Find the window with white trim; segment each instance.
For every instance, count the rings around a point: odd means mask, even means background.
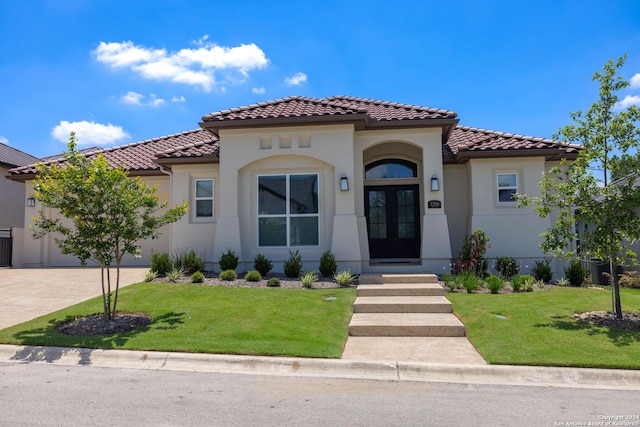
[[[293,246],[317,246],[319,242],[318,174],[282,174],[278,175],[258,175],[258,243],[259,247],[272,246],[288,247]]]
[[[213,205],[214,179],[194,179],[194,184],[195,218],[213,218]]]
[[[518,184],[517,173],[497,173],[497,187],[498,203],[512,203],[516,202],[515,196],[518,191]]]

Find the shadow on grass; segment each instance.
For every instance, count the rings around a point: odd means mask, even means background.
[[[600,336],[604,335],[616,346],[621,347],[630,345],[636,342],[640,342],[640,334],[637,332],[597,325],[584,321],[571,318],[564,316],[552,316],[553,321],[546,323],[540,323],[533,325],[534,327],[547,328],[552,328],[567,331],[582,331],[591,336]]]
[[[159,329],[163,330],[176,329],[179,324],[184,323],[184,313],[169,312],[153,318],[150,324],[125,333],[109,335],[77,336],[61,334],[56,328],[61,324],[72,320],[78,316],[69,316],[61,320],[55,319],[50,320],[47,327],[21,331],[12,336],[26,346],[20,350],[10,359],[26,362],[44,362],[51,363],[69,357],[72,361],[75,357],[78,365],[88,365],[91,361],[91,356],[95,349],[112,349],[122,347],[130,339],[135,336],[146,332],[152,329]]]

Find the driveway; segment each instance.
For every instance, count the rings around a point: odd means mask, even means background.
[[[20,269],[0,268],[0,329],[16,324],[24,322],[97,296],[101,295],[101,280],[99,268],[74,268]],[[120,287],[143,281],[145,274],[149,268],[121,268]]]

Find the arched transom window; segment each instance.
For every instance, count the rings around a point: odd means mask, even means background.
[[[380,179],[403,178],[413,178],[417,177],[417,165],[414,163],[409,161],[397,159],[384,159],[382,160],[376,161],[369,164],[365,167],[365,179]]]

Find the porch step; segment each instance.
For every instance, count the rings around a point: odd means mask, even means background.
[[[370,297],[357,297],[354,303],[353,308],[354,313],[452,313],[452,304],[443,296],[406,296]]]
[[[400,296],[444,296],[444,288],[438,282],[429,282],[427,283],[388,283],[376,285],[368,284],[362,284],[357,286],[356,293],[357,297],[377,297]]]
[[[354,336],[389,336],[420,337],[464,337],[466,334],[464,325],[452,313],[354,313],[349,326],[349,335]]]
[[[385,274],[363,273],[358,277],[358,283],[362,285],[369,284],[383,284],[406,283],[437,283],[439,278],[434,274]]]

